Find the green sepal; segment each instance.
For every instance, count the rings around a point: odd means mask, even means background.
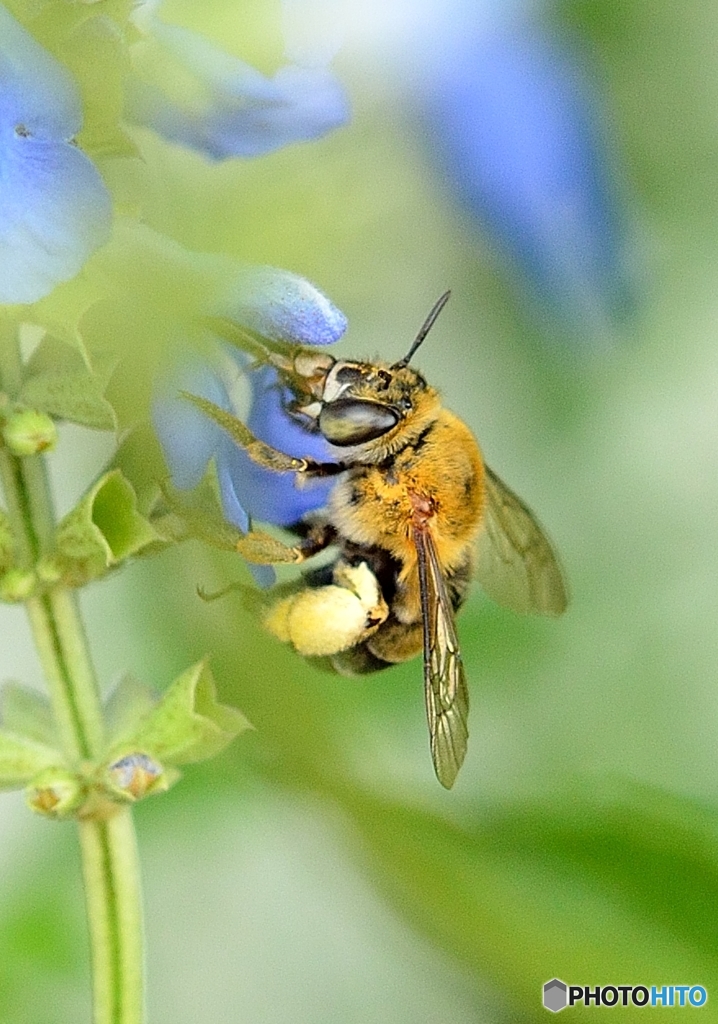
[[[88,794],[85,782],[75,774],[63,767],[49,767],[35,776],[26,788],[25,796],[27,805],[36,813],[55,819],[62,819],[74,814],[85,802]]]
[[[63,756],[58,750],[23,735],[1,728],[0,733],[0,790],[22,789],[38,774],[48,768],[63,766]]]
[[[34,594],[38,583],[38,576],[34,571],[13,567],[0,576],[0,601],[7,603],[20,603],[25,601]]]
[[[103,4],[102,14],[88,18],[78,25],[67,39],[63,48],[63,60],[72,71],[83,94],[83,125],[77,140],[87,154],[95,158],[107,156],[118,157],[139,156],[138,149],[124,129],[123,110],[125,80],[130,70],[129,55],[119,26],[109,17],[103,16],[106,10],[110,14],[111,4]],[[129,10],[132,6],[126,3],[122,5]]]
[[[103,0],[102,5],[86,1],[82,3],[41,3],[30,27],[33,36],[70,70],[81,93],[83,113],[83,125],[78,137],[79,145],[94,158],[105,153],[123,155],[136,152],[122,131],[123,79],[129,70],[125,28],[132,6],[131,0]]]
[[[20,401],[33,408],[55,417],[97,429],[112,430],[116,429],[116,417],[112,407],[103,394],[115,362],[98,356],[90,369],[83,358],[65,344],[52,337],[47,337],[41,342],[27,366],[24,384],[18,397]]]
[[[215,682],[206,662],[202,661],[187,670],[172,683],[155,708],[149,713],[132,734],[123,738],[121,750],[142,751],[163,765],[175,765],[205,760],[217,754],[238,735],[252,726],[238,710],[217,702]]]
[[[8,682],[3,685],[0,694],[0,717],[4,729],[11,733],[22,736],[49,747],[58,746],[58,737],[54,715],[49,700],[39,691],[15,682]]]
[[[126,432],[111,462],[111,468],[119,468],[132,485],[137,497],[139,511],[148,518],[157,505],[161,495],[159,482],[166,474],[167,470],[157,437],[149,424],[141,423]]]
[[[137,510],[136,496],[130,483],[119,470],[113,470],[96,481],[77,507],[64,518],[57,528],[54,549],[45,562],[44,571],[56,568],[66,585],[79,586],[104,574],[119,563],[161,539],[150,523]]]

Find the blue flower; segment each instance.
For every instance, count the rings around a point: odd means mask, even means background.
[[[0,303],[32,303],[49,293],[55,285],[74,276],[90,255],[110,235],[111,205],[109,195],[94,165],[72,142],[82,123],[79,93],[71,74],[48,53],[25,30],[4,7],[0,5]]]
[[[270,472],[253,463],[243,451],[237,448],[225,433],[217,453],[217,469],[224,511],[229,521],[246,531],[249,518],[287,527],[296,523],[308,512],[325,505],[333,481],[319,481],[302,488],[297,487],[295,474]],[[321,461],[334,461],[328,445],[321,435],[309,431],[301,421],[286,410],[292,396],[280,383],[273,367],[247,371],[252,393],[247,425],[258,438],[289,455],[312,458]]]
[[[427,138],[444,177],[468,210],[486,227],[543,303],[572,323],[601,331],[624,307],[629,293],[623,256],[624,226],[597,113],[598,103],[578,65],[578,57],[521,13],[487,20],[460,0],[461,18],[443,17],[424,56],[415,83],[427,130]]]
[[[133,49],[133,62],[138,75],[128,83],[127,115],[130,120],[149,127],[172,142],[198,150],[213,159],[259,156],[291,143],[316,139],[347,122],[350,111],[344,90],[323,61],[312,61],[307,55],[282,67],[271,78],[224,52],[195,32],[163,23],[153,16],[155,4],[148,4],[135,18],[146,35]]]
[[[181,490],[198,485],[212,457],[215,462],[223,511],[228,521],[246,533],[253,518],[280,526],[292,526],[308,512],[324,506],[331,484],[321,481],[300,489],[293,473],[276,473],[257,466],[231,440],[227,434],[177,393],[184,390],[208,399],[228,411],[238,414],[232,396],[232,376],[239,370],[250,381],[251,397],[246,423],[257,437],[287,454],[330,462],[332,458],[327,442],[287,408],[292,396],[280,383],[275,370],[268,366],[252,367],[245,353],[231,350],[228,373],[227,347],[217,346],[217,358],[213,364],[190,355],[163,382],[153,407],[153,420],[174,484]],[[271,339],[321,345],[334,343],[346,330],[346,319],[317,289],[296,275],[268,268],[258,268],[239,274],[234,303],[228,299],[214,311],[226,316],[229,306],[235,305],[235,320]]]

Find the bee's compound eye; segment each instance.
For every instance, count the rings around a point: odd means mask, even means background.
[[[321,432],[330,443],[339,446],[351,446],[365,443],[381,436],[391,430],[399,421],[399,415],[388,406],[373,402],[350,399],[340,399],[323,406],[319,419],[319,425]]]

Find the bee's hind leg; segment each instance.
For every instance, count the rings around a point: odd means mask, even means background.
[[[276,602],[264,616],[265,626],[279,639],[292,645],[297,652],[307,657],[327,657],[354,647],[373,635],[388,616],[389,611],[376,578],[365,562],[352,566],[341,559],[333,569],[333,584],[317,587],[305,587],[297,592]]]

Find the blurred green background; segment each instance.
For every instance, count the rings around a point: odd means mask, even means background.
[[[127,670],[161,688],[188,663],[209,652],[223,698],[240,706],[257,728],[217,760],[188,770],[180,786],[137,808],[147,908],[149,1019],[155,1024],[450,1024],[544,1020],[540,986],[555,975],[572,984],[703,984],[710,994],[701,1019],[718,1021],[718,703],[715,686],[718,657],[718,453],[718,6],[698,0],[565,0],[551,15],[582,38],[606,106],[609,134],[624,168],[640,297],[635,317],[602,346],[554,339],[521,299],[515,282],[436,177],[369,18],[357,17],[335,67],[353,97],[353,122],[324,140],[251,161],[215,165],[143,134],[148,167],[150,224],[188,246],[288,268],[316,282],[350,318],[342,354],[399,358],[437,295],[450,286],[454,294],[418,364],[474,429],[490,464],[535,509],[561,554],[573,594],[569,612],[557,622],[520,618],[491,604],[477,589],[458,620],[472,696],[470,752],[454,791],[444,792],[434,778],[428,753],[419,662],[353,681],[319,674],[262,633],[233,597],[205,606],[195,592],[243,576],[238,562],[190,544],[91,588],[82,596],[102,678],[108,687]],[[89,1020],[87,949],[74,828],[30,818],[17,794],[0,796],[0,1021],[4,1024],[63,1024]],[[276,8],[262,0],[167,0],[163,12],[269,72],[282,53]],[[108,438],[67,428],[53,468],[60,506],[68,506],[112,449]],[[3,676],[41,682],[20,610],[0,611]],[[620,1019],[664,1017],[689,1010],[615,1009]]]

